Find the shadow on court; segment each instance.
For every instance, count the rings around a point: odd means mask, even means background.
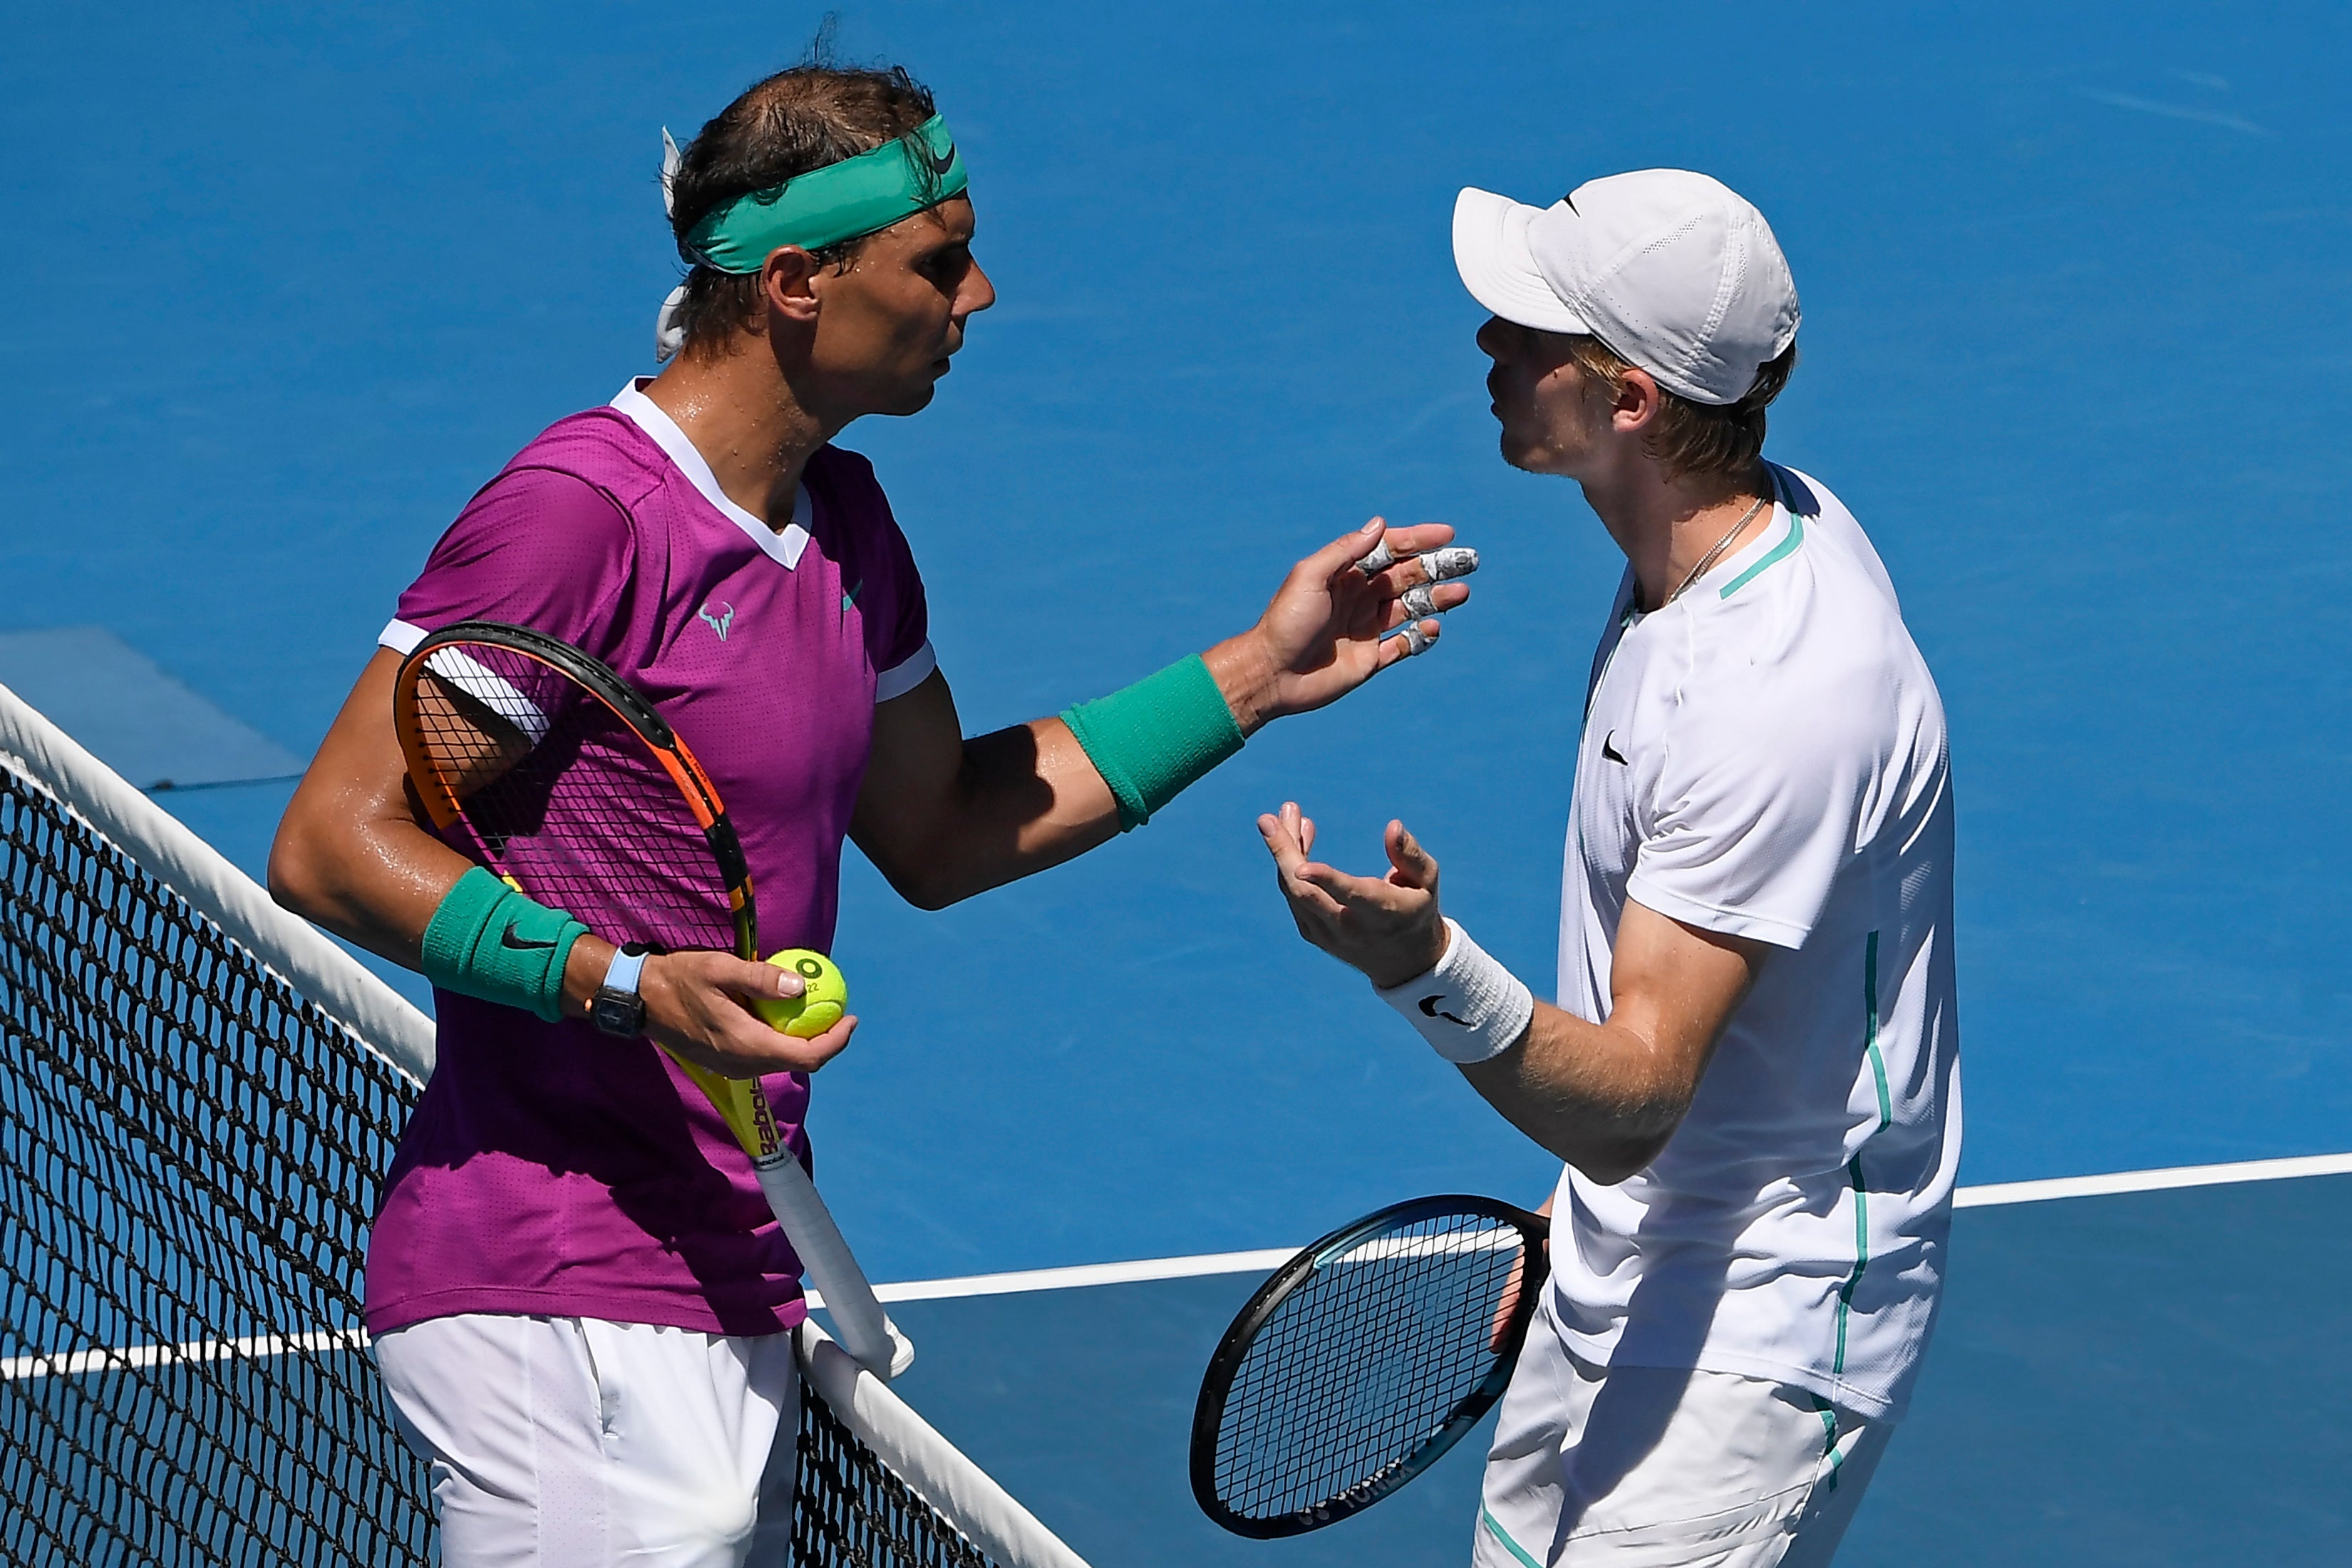
[[[1956,1216],[1951,1289],[1918,1394],[1839,1559],[1842,1568],[1937,1568],[1980,1565],[2339,1564],[2352,1553],[2352,1431],[2339,1415],[2352,1402],[2352,1352],[2340,1329],[2352,1268],[2340,1240],[2352,1227],[2352,1177],[2329,1177],[1966,1210]],[[899,1386],[916,1405],[1099,1568],[1192,1564],[1442,1563],[1466,1561],[1478,1470],[1492,1417],[1424,1478],[1360,1518],[1291,1542],[1256,1543],[1224,1535],[1198,1514],[1186,1485],[1186,1440],[1200,1371],[1255,1277],[1224,1277],[901,1305],[893,1310],[921,1345],[921,1360]]]

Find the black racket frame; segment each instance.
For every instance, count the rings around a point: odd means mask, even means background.
[[[436,826],[463,830],[488,864],[496,865],[457,797],[442,787],[431,792],[415,776],[420,750],[404,731],[409,721],[409,694],[428,656],[443,647],[471,643],[505,647],[543,663],[580,685],[636,733],[671,776],[697,820],[728,894],[739,957],[757,959],[757,905],[740,838],[708,776],[683,741],[647,699],[601,660],[561,638],[522,626],[488,620],[466,620],[432,632],[404,658],[396,685],[394,713],[413,783]]]
[[[1197,1503],[1209,1519],[1232,1533],[1254,1539],[1277,1539],[1306,1533],[1362,1511],[1421,1474],[1452,1447],[1499,1399],[1516,1366],[1549,1267],[1549,1222],[1543,1216],[1495,1199],[1473,1194],[1439,1194],[1396,1203],[1341,1226],[1305,1247],[1276,1270],[1244,1305],[1224,1333],[1204,1373],[1193,1419],[1190,1452],[1191,1483]],[[1226,1505],[1216,1486],[1217,1442],[1234,1383],[1257,1336],[1285,1300],[1327,1263],[1382,1231],[1453,1215],[1476,1215],[1510,1225],[1521,1231],[1529,1260],[1501,1348],[1486,1378],[1460,1402],[1438,1431],[1411,1455],[1333,1499],[1270,1519],[1238,1514]]]

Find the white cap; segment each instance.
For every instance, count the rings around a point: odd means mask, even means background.
[[[1786,258],[1759,210],[1719,182],[1696,173],[1659,168],[1590,180],[1550,208],[1537,208],[1473,187],[1460,192],[1454,215],[1453,245],[1458,270],[1470,293],[1496,317],[1538,330],[1595,336],[1669,390],[1699,403],[1720,405],[1735,402],[1750,389],[1760,367],[1793,343],[1801,313]]]

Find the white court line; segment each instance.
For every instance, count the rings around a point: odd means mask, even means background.
[[[2326,1175],[2352,1173],[2352,1152],[2205,1165],[2188,1166],[1963,1187],[1955,1194],[1955,1208],[1994,1206],[2061,1199]]]
[[[69,1376],[143,1369],[173,1363],[260,1358],[299,1350],[321,1351],[364,1349],[371,1342],[363,1329],[312,1331],[291,1336],[260,1335],[217,1341],[194,1341],[177,1344],[107,1347],[57,1355],[37,1353],[0,1359],[0,1383],[49,1375]]]
[[[1276,1247],[883,1284],[875,1292],[883,1302],[958,1299],[1272,1270],[1296,1254],[1297,1247]],[[1956,1208],[1999,1206],[2052,1200],[2352,1173],[2352,1152],[1986,1184],[1961,1188],[1955,1194]],[[144,1367],[176,1360],[198,1361],[281,1353],[288,1349],[364,1348],[369,1342],[362,1331],[349,1330],[165,1346],[137,1346],[0,1359],[0,1382],[46,1375],[64,1375]],[[822,1307],[822,1296],[813,1289],[807,1293],[811,1306]]]
[[[1225,1253],[1126,1261],[877,1285],[874,1290],[882,1302],[953,1299],[1271,1270],[1296,1254],[1297,1247],[1275,1247]],[[811,1306],[823,1307],[822,1294],[811,1289],[806,1293]]]
[[[1295,1255],[1298,1247],[1278,1247],[1246,1251],[1150,1259],[879,1285],[875,1292],[884,1302],[955,1299],[1270,1270]],[[1955,1194],[1955,1208],[1998,1206],[2060,1199],[2326,1175],[2352,1173],[2352,1152],[2077,1176],[1962,1187]],[[811,1292],[812,1304],[822,1305],[821,1298]]]
[[[1299,1247],[1276,1247],[1214,1254],[1086,1265],[875,1286],[876,1298],[883,1302],[952,1299],[1271,1270],[1296,1255]],[[1480,1250],[1517,1245],[1515,1231],[1498,1231],[1442,1241],[1416,1238],[1387,1242],[1370,1250],[1370,1257],[1391,1252]],[[804,1292],[812,1306],[823,1307],[822,1294],[812,1288]]]

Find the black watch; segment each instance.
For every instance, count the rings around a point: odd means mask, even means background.
[[[646,944],[632,942],[616,949],[602,984],[591,1001],[588,1016],[598,1031],[618,1037],[634,1038],[644,1034],[646,1005],[638,991],[639,975],[650,949]]]

